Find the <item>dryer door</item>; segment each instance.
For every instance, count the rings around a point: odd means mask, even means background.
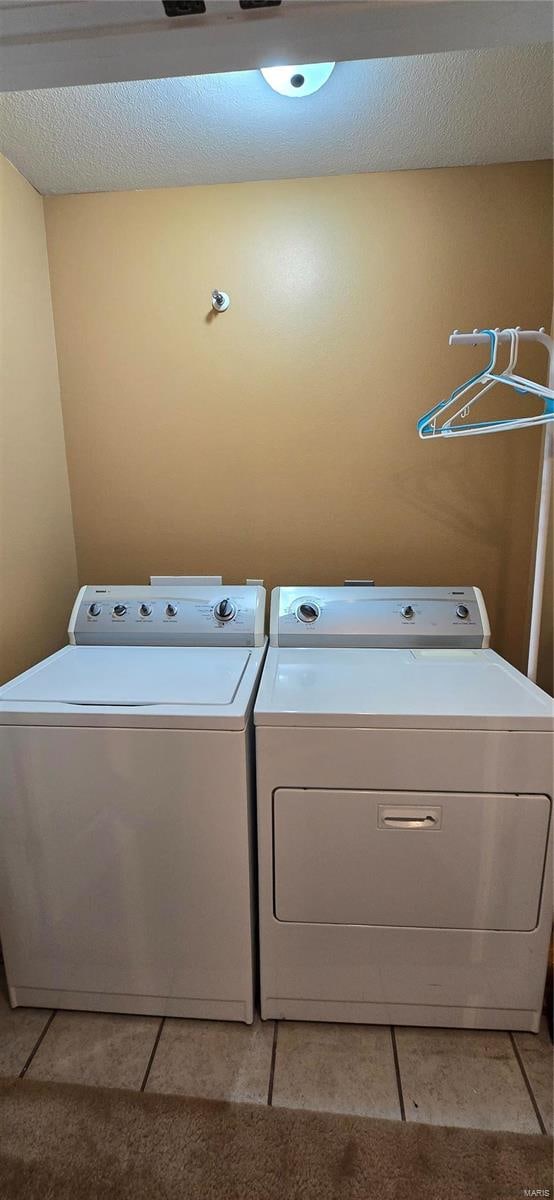
[[[529,931],[536,926],[541,895],[551,803],[545,795],[352,791],[301,789],[277,789],[273,801],[275,883],[275,918],[285,922],[491,930]]]

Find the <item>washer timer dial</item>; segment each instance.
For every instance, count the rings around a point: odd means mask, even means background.
[[[230,600],[229,598],[224,598],[217,603],[214,607],[214,616],[218,621],[225,622],[232,620],[236,613],[236,608]]]

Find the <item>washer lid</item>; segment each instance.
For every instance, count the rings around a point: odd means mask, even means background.
[[[223,706],[232,704],[252,653],[246,648],[94,646],[70,646],[0,689],[0,702],[23,704],[56,704],[78,706],[126,707],[159,706]]]
[[[315,648],[270,648],[267,658],[254,711],[256,725],[436,728],[508,729],[554,730],[554,704],[550,697],[493,651],[453,649],[420,650],[414,649],[327,649]]]

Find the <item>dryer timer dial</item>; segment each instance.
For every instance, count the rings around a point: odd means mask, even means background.
[[[312,602],[303,602],[296,608],[296,615],[298,619],[304,623],[313,623],[318,619],[320,612],[319,606]]]

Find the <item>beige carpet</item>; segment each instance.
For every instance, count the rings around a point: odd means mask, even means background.
[[[520,1200],[528,1189],[551,1188],[551,1144],[547,1137],[454,1129],[307,1112],[19,1080],[0,1081],[0,1197],[4,1200],[229,1200],[405,1200]]]

